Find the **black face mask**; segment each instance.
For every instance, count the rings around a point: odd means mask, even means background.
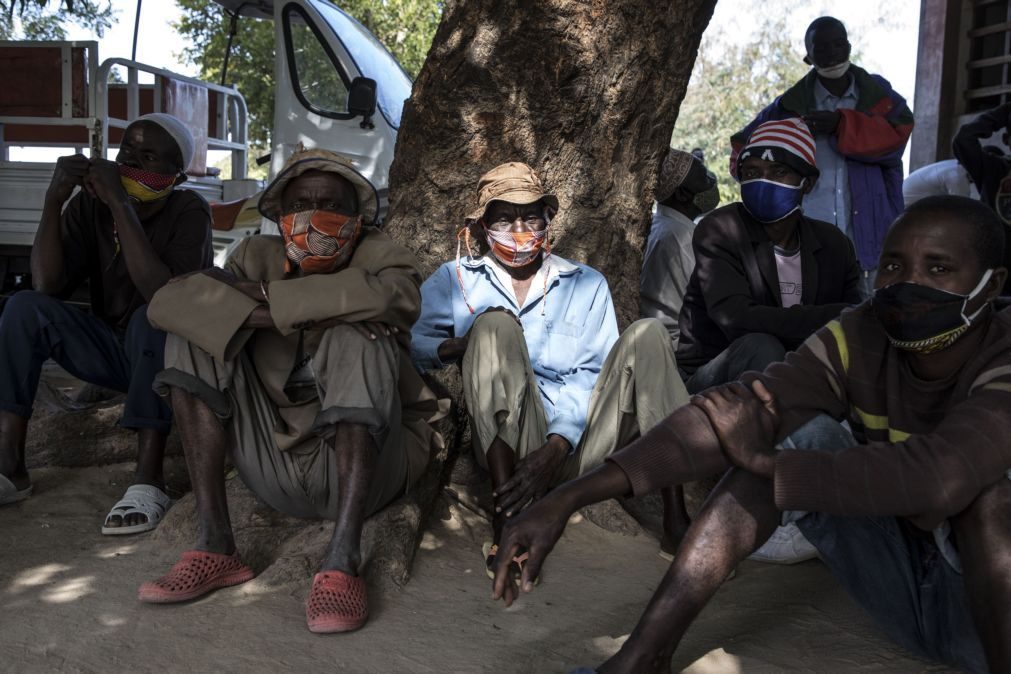
[[[962,336],[990,304],[985,304],[970,316],[965,313],[969,302],[980,294],[992,275],[993,269],[986,271],[978,285],[967,296],[910,282],[895,283],[876,290],[872,299],[872,306],[893,346],[897,348],[923,354],[933,353],[949,346]]]

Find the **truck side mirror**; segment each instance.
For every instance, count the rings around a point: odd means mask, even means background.
[[[352,82],[348,94],[347,105],[348,111],[354,116],[362,116],[361,128],[366,129],[375,128],[370,118],[375,114],[377,103],[377,84],[374,79],[358,76]]]

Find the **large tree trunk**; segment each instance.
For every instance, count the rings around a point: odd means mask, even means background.
[[[554,250],[562,256],[588,263],[607,275],[622,327],[637,316],[639,272],[656,172],[667,147],[703,33],[717,0],[450,0],[404,115],[391,174],[390,233],[417,252],[426,275],[455,254],[455,235],[467,211],[476,205],[476,185],[480,174],[503,162],[517,160],[530,164],[561,201],[560,215],[551,223]]]

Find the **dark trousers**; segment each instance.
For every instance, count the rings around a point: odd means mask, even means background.
[[[750,371],[762,371],[771,363],[782,361],[785,357],[786,350],[779,339],[766,333],[753,333],[741,337],[732,342],[724,351],[689,375],[684,377],[687,390],[690,394],[696,394],[708,388],[738,380],[743,373]]]
[[[153,328],[147,320],[147,305],[138,308],[131,317],[124,335],[99,318],[42,293],[24,290],[11,296],[0,315],[0,409],[28,418],[31,414],[43,363],[50,357],[75,377],[87,382],[127,394],[121,426],[132,429],[154,429],[168,434],[171,424],[171,411],[152,389],[153,378],[163,367],[166,334]]]

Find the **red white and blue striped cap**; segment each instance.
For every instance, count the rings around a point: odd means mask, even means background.
[[[799,116],[780,120],[768,121],[759,125],[751,135],[748,142],[738,156],[737,167],[739,175],[742,162],[750,156],[787,165],[803,176],[817,176],[819,173],[816,162],[816,146],[814,137],[805,122]]]

